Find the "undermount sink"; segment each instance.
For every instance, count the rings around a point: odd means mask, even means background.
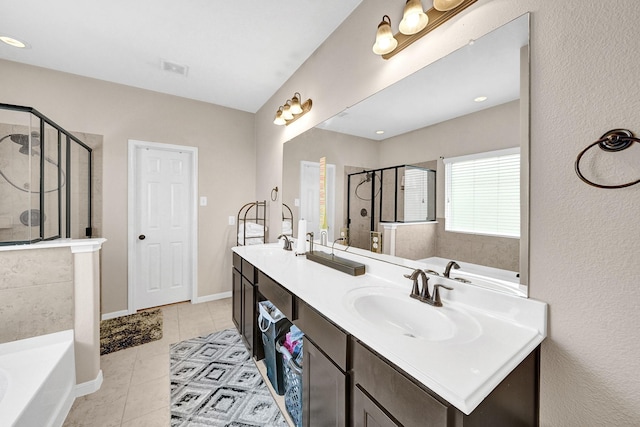
[[[386,334],[430,341],[443,341],[466,342],[477,338],[481,332],[481,328],[478,322],[470,315],[445,303],[444,307],[434,307],[418,301],[409,297],[409,293],[395,288],[376,287],[374,288],[361,288],[350,291],[345,297],[345,302],[350,310],[362,321],[367,323],[378,331]]]

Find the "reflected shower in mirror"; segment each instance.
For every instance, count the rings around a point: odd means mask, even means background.
[[[527,295],[526,281],[528,264],[527,245],[526,197],[528,182],[528,54],[529,16],[524,15],[366,99],[284,144],[283,202],[298,207],[300,199],[300,161],[317,161],[323,156],[337,168],[334,186],[336,228],[349,228],[350,242],[365,249],[363,253],[401,264],[406,260],[426,260],[424,266],[441,274],[449,260],[456,260],[461,268],[451,272],[451,277],[483,284],[485,278],[493,280],[510,293]],[[520,236],[495,234],[470,230],[452,230],[448,220],[450,199],[445,198],[447,177],[444,160],[500,150],[520,148],[520,190],[514,194],[516,215],[520,217]],[[379,197],[373,210],[369,200],[354,214],[367,221],[366,233],[376,232],[382,234],[383,252],[394,257],[372,255],[366,250],[372,239],[355,237],[354,216],[347,210],[350,195],[355,191],[348,188],[349,174],[361,174],[351,180],[368,199],[375,195],[378,187],[385,195],[386,182],[370,172],[399,165],[412,165],[436,171],[435,221],[409,222],[379,214],[400,198]],[[472,188],[469,197],[488,204],[491,198]],[[472,217],[481,216],[473,210]]]

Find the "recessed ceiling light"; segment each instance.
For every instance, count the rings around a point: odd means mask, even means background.
[[[29,46],[28,44],[22,41],[12,37],[6,35],[2,35],[1,37],[0,35],[0,41],[1,41],[8,45],[18,48],[28,48]]]
[[[385,133],[385,131],[383,130],[379,130],[375,132],[376,134],[381,135]]]
[[[475,102],[483,102],[487,100],[488,98],[485,96],[479,96],[474,99]]]

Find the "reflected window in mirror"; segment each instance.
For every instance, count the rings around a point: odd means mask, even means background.
[[[444,159],[445,167],[445,189],[446,195],[445,230],[454,232],[516,238],[520,238],[520,148],[512,148]]]

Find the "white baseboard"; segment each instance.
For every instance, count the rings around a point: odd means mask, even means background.
[[[226,292],[215,294],[205,296],[201,297],[197,297],[192,300],[192,303],[196,304],[197,303],[201,303],[213,301],[232,297],[232,293],[233,292],[230,291]]]
[[[75,396],[76,398],[93,393],[99,390],[102,384],[103,380],[103,375],[102,370],[99,370],[97,377],[93,380],[88,381],[80,384],[77,384],[75,388]]]
[[[208,295],[206,296],[193,298],[191,302],[194,304],[203,303],[232,297],[232,291],[215,294]],[[120,311],[102,314],[101,320],[107,320],[132,314],[136,313],[128,310],[122,310]]]
[[[128,310],[123,310],[115,312],[107,313],[106,313],[101,316],[101,320],[106,320],[124,316],[131,314]]]

